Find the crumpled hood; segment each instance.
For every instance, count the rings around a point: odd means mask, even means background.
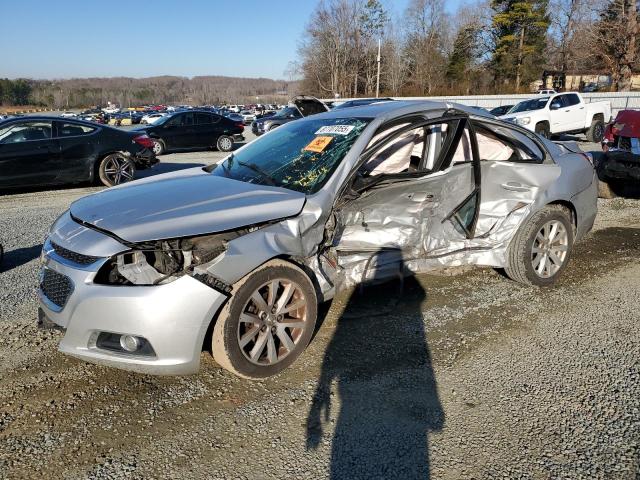
[[[306,199],[305,194],[281,188],[247,183],[212,175],[199,167],[154,177],[112,188],[83,198],[73,203],[70,209],[72,216],[82,221],[112,233],[129,242],[137,242],[198,235],[224,231],[296,215],[302,210]]]

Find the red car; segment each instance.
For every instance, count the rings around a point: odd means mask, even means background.
[[[632,110],[622,110],[617,115],[614,121],[607,125],[602,142],[603,155],[596,161],[596,168],[600,181],[600,188],[599,195],[604,198],[613,198],[623,189],[631,185],[640,186],[640,111]]]

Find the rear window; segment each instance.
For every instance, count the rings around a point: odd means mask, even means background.
[[[63,137],[78,136],[90,134],[96,130],[95,128],[83,125],[76,124],[70,123],[63,123],[58,125],[58,136]]]

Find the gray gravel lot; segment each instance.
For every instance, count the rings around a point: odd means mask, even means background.
[[[0,274],[0,478],[170,478],[174,479],[395,478],[474,479],[495,478],[640,479],[640,200],[600,200],[595,230],[579,245],[561,282],[551,289],[525,288],[488,269],[452,269],[437,275],[423,275],[401,288],[395,283],[344,294],[325,307],[322,325],[307,352],[287,372],[262,382],[243,381],[218,368],[207,353],[203,353],[201,373],[188,377],[151,377],[86,364],[57,353],[58,333],[37,331],[35,290],[39,249],[46,229],[71,201],[100,188],[85,187],[0,195],[0,238],[8,253]],[[164,155],[158,172],[215,161],[221,156],[215,151]]]

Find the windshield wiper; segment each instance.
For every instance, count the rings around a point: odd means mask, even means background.
[[[269,184],[273,186],[277,186],[277,182],[275,178],[274,178],[266,172],[264,171],[254,163],[248,163],[237,161],[238,164],[245,167],[250,169],[255,172],[263,176],[265,180],[267,180]]]

